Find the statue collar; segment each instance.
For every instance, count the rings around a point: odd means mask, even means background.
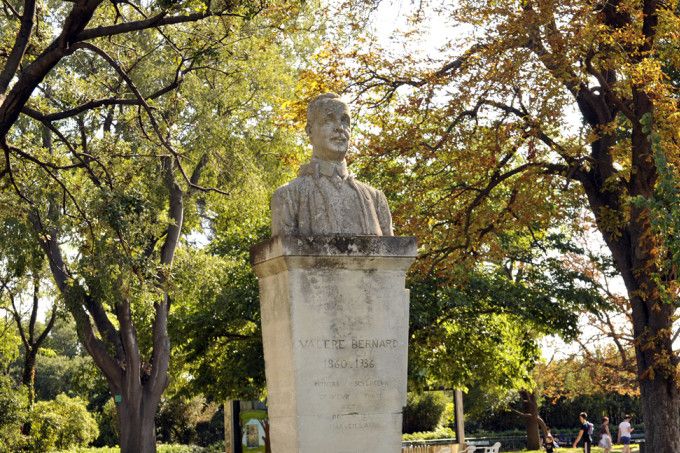
[[[343,180],[350,176],[347,167],[346,160],[339,162],[323,160],[313,157],[309,163],[301,165],[298,174],[299,176],[308,175],[312,175],[318,178],[321,175],[332,177],[336,175]]]

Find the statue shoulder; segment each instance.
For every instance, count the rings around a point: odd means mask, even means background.
[[[362,182],[354,178],[354,183],[360,188],[370,194],[371,198],[377,200],[384,199],[385,197],[382,191],[368,184]]]
[[[308,187],[312,184],[307,175],[302,175],[304,176],[299,176],[277,188],[274,193],[273,198],[285,198],[295,196]]]

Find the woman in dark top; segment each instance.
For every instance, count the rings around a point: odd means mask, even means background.
[[[573,444],[573,448],[576,448],[579,441],[583,438],[583,447],[585,453],[591,453],[591,449],[592,439],[590,433],[590,424],[587,420],[587,414],[584,412],[580,412],[579,419],[581,427],[578,435],[576,439]]]

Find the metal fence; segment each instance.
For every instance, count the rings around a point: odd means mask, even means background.
[[[459,448],[458,444],[455,444],[453,439],[439,439],[437,440],[425,441],[403,442],[401,453],[459,453]]]

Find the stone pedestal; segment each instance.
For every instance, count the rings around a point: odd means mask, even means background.
[[[401,451],[402,409],[406,401],[409,294],[405,287],[405,274],[416,255],[416,240],[411,237],[343,236],[324,236],[304,237],[285,236],[273,238],[252,248],[251,258],[259,283],[272,453],[397,453]]]

